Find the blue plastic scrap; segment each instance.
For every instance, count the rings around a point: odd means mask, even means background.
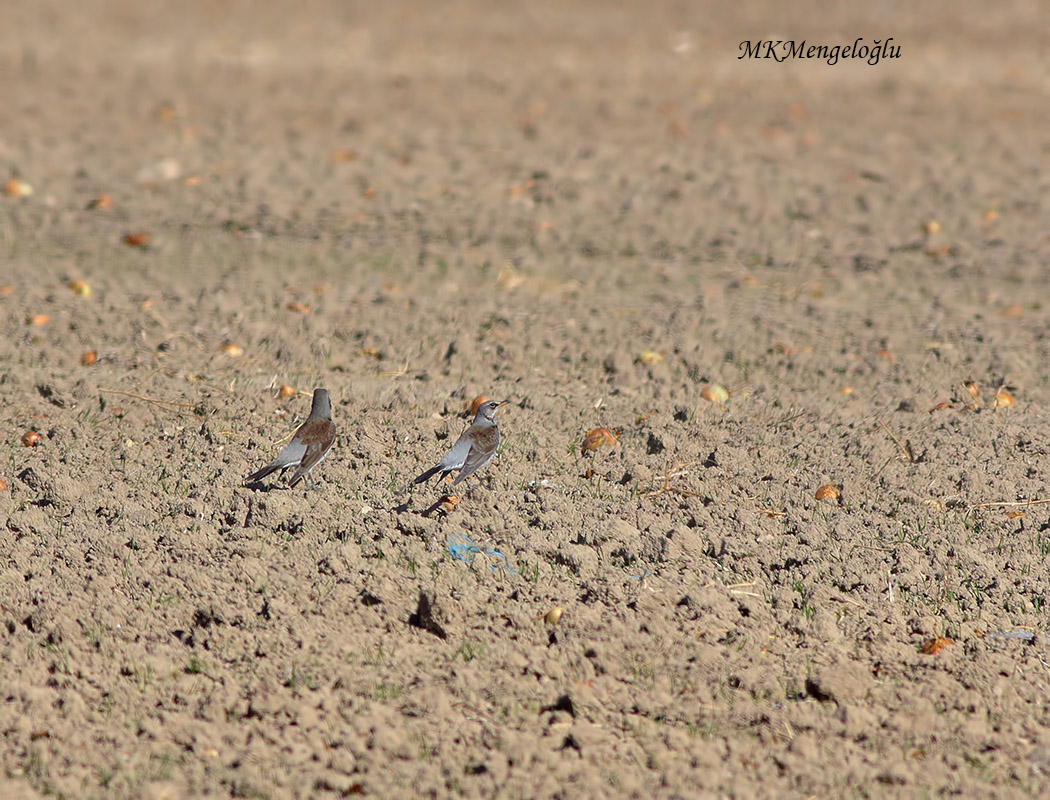
[[[481,553],[495,556],[502,561],[502,567],[511,573],[518,574],[518,570],[511,568],[508,563],[506,556],[500,552],[490,548],[483,548],[476,543],[466,534],[455,532],[448,536],[447,545],[449,553],[454,559],[462,561],[468,564],[472,563],[476,554]],[[490,569],[497,570],[499,565],[489,564]]]
[[[1000,631],[992,634],[987,638],[994,639],[1018,639],[1030,642],[1034,640],[1038,632],[1033,630],[1018,628],[1010,631]],[[1045,635],[1050,635],[1050,630],[1047,630]]]

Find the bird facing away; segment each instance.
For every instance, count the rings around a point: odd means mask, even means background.
[[[302,425],[297,429],[288,445],[266,466],[246,478],[244,483],[252,483],[260,480],[278,470],[283,471],[291,467],[297,467],[289,483],[289,488],[296,486],[298,482],[305,479],[308,486],[313,486],[309,473],[325,458],[335,441],[335,427],[331,417],[331,407],[328,389],[319,388],[314,390],[310,415]]]
[[[424,482],[438,473],[442,479],[451,472],[460,470],[452,485],[455,486],[488,464],[496,453],[500,440],[499,430],[494,417],[499,407],[506,405],[508,401],[499,402],[490,400],[480,406],[470,427],[460,436],[452,447],[437,465],[427,470],[415,479],[416,484]]]

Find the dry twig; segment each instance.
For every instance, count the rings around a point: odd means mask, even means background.
[[[900,440],[881,419],[877,419],[878,424],[887,434],[897,446],[906,460],[910,463],[914,463],[916,459],[909,442],[902,443]]]
[[[648,490],[642,493],[642,496],[647,496],[665,493],[674,493],[686,496],[701,497],[700,493],[685,489],[676,486],[672,486],[670,482],[672,478],[681,477],[689,473],[683,468],[695,465],[697,462],[688,462],[665,470],[663,478],[663,485],[658,488]]]
[[[403,365],[399,370],[387,371],[380,371],[378,374],[379,377],[388,378],[395,378],[407,374],[409,365],[407,358]]]
[[[99,391],[103,393],[117,394],[127,396],[145,401],[153,404],[195,409],[199,407],[200,403],[189,403],[163,400],[142,395],[122,390],[100,388]]]
[[[998,507],[1005,508],[1024,508],[1022,507],[1045,505],[1050,504],[1050,498],[1038,499],[1019,501],[988,501],[967,505],[967,512],[988,508]]]

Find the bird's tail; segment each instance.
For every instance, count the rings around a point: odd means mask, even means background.
[[[414,479],[414,484],[419,484],[426,481],[434,475],[443,470],[443,467],[439,464],[426,471]]]
[[[245,478],[244,483],[253,483],[261,480],[282,467],[280,465],[276,465],[271,463],[254,473]]]

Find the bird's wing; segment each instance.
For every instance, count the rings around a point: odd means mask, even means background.
[[[300,464],[307,451],[307,445],[300,441],[293,439],[278,455],[274,460],[272,464],[281,469]]]
[[[445,471],[457,469],[463,466],[468,457],[471,449],[472,440],[463,434],[456,442],[439,463],[440,468]]]
[[[474,440],[464,460],[462,468],[453,483],[454,486],[459,483],[487,464],[492,458],[498,445],[498,433],[494,427],[489,431],[485,431]]]
[[[323,459],[334,444],[335,436],[334,424],[328,421],[327,425],[320,426],[310,431],[308,436],[304,435],[305,445],[305,451],[301,458],[300,469],[307,472]]]
[[[285,447],[273,460],[261,469],[247,477],[244,481],[251,483],[262,479],[276,471],[300,464],[307,448],[304,444],[295,440]]]

